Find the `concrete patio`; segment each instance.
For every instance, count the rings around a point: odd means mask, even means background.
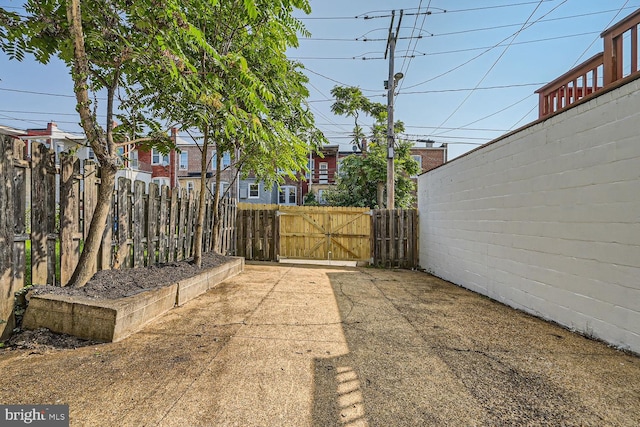
[[[167,426],[412,426],[532,425],[635,426],[640,422],[640,359],[570,332],[420,272],[341,267],[264,264],[248,264],[244,272],[164,316],[123,341],[68,350],[0,350],[0,402],[7,404],[68,403],[72,425]]]

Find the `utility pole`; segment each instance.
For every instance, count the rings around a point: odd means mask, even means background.
[[[388,114],[387,127],[387,204],[386,209],[395,209],[395,188],[394,165],[395,138],[394,129],[394,94],[397,81],[403,77],[402,73],[394,74],[394,60],[395,48],[402,19],[403,14],[403,10],[400,10],[400,15],[395,34],[392,30],[395,17],[395,9],[392,14],[387,44],[387,49],[385,52],[385,60],[388,52],[389,60],[389,75],[387,83],[388,94],[387,95],[387,112]]]

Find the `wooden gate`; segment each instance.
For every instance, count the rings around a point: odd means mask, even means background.
[[[296,258],[300,259],[369,261],[371,257],[371,210],[366,208],[330,207],[280,206],[278,213],[280,220],[280,233],[279,252],[280,258]]]

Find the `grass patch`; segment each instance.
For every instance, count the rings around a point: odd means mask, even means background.
[[[26,287],[32,285],[32,272],[31,265],[32,267],[31,250],[31,241],[26,239],[25,244],[25,277],[24,286]],[[55,270],[56,284],[60,284],[60,243],[57,239],[55,247],[55,255],[56,259],[55,266]],[[82,240],[80,243],[82,248],[84,242]]]

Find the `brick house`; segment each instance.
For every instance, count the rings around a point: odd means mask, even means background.
[[[338,145],[330,145],[322,148],[322,156],[314,153],[309,162],[311,172],[301,184],[301,196],[300,201],[304,200],[304,196],[309,192],[309,187],[314,192],[318,201],[323,204],[323,193],[334,186],[336,182],[336,174],[340,169],[340,163],[342,159],[350,155],[361,155],[360,151],[340,151]],[[445,163],[447,156],[447,147],[445,143],[438,147],[433,147],[433,142],[428,141],[425,147],[413,147],[411,150],[411,157],[418,162],[422,173],[426,172]],[[418,176],[411,177],[416,181]]]
[[[194,142],[178,137],[176,133],[173,137],[179,152],[175,154],[175,163],[171,165],[175,171],[177,186],[192,191],[199,191],[200,181],[202,174],[201,162],[202,160],[202,153],[201,148]],[[215,147],[209,147],[207,156],[209,163],[207,167],[206,176],[209,191],[213,194],[215,190],[215,175],[218,161],[221,161],[221,186],[220,195],[235,198],[237,193],[237,185],[235,185],[235,170],[233,167],[231,155],[227,152],[223,155],[221,160],[217,159]]]

